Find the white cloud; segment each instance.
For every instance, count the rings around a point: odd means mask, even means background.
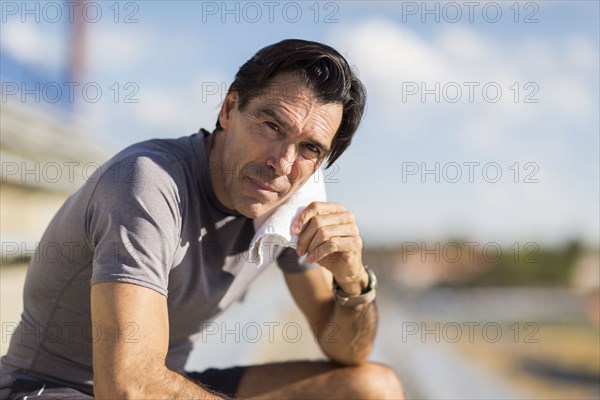
[[[442,29],[430,40],[423,39],[404,27],[387,20],[379,19],[365,22],[350,29],[342,28],[337,31],[333,41],[352,56],[353,60],[360,68],[361,74],[369,84],[371,104],[370,110],[383,109],[381,118],[406,118],[409,122],[417,119],[424,121],[431,120],[432,110],[439,116],[452,118],[453,125],[460,131],[474,125],[486,125],[492,146],[496,144],[496,137],[514,131],[515,120],[533,122],[544,117],[549,112],[559,115],[562,123],[589,121],[593,116],[594,93],[588,82],[598,65],[598,53],[587,39],[578,36],[558,44],[546,39],[528,39],[516,44],[486,38],[475,31],[464,27],[451,27]],[[434,103],[434,94],[423,95],[424,91],[435,89],[438,83],[439,104]],[[523,103],[528,95],[528,100],[537,100],[544,103],[538,107]],[[497,103],[493,102],[498,86],[502,92],[501,98]],[[469,102],[470,86],[464,82],[473,82],[473,102]],[[461,98],[455,103],[451,102],[459,93]],[[417,94],[410,94],[409,90],[416,90]],[[484,92],[485,84],[490,84]]]
[[[87,50],[88,48],[87,60],[89,68],[95,71],[100,71],[104,74],[113,71],[121,72],[126,69],[139,66],[148,60],[153,45],[154,45],[156,38],[153,32],[145,30],[137,24],[132,24],[128,25],[124,24],[87,24],[88,30],[86,33],[89,37],[87,41]]]
[[[66,52],[64,37],[61,37],[61,33],[50,25],[23,23],[17,20],[11,20],[4,23],[2,27],[2,35],[0,35],[0,43],[5,50],[17,60],[26,64],[31,64],[35,66],[46,70],[57,71],[63,67]]]
[[[566,46],[566,50],[565,57],[566,61],[576,68],[591,70],[592,72],[597,71],[598,65],[598,58],[596,57],[598,53],[597,49],[590,42],[579,36],[573,36],[568,39]]]
[[[228,87],[229,83],[222,75],[215,71],[205,71],[199,73],[194,79],[182,86],[161,87],[158,83],[153,87],[144,86],[139,95],[140,99],[139,103],[129,107],[128,118],[144,130],[164,135],[168,132],[172,132],[177,135],[182,135],[189,132],[191,128],[195,129],[202,127],[211,130],[214,126],[221,102]]]

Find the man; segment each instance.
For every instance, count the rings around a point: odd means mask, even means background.
[[[51,242],[61,247],[61,262],[38,256],[32,260],[25,285],[25,310],[7,355],[2,358],[2,387],[12,387],[11,399],[23,396],[85,398],[220,398],[224,396],[246,398],[401,398],[401,387],[392,369],[365,362],[372,348],[377,320],[374,291],[375,278],[361,262],[362,243],[352,214],[338,204],[313,202],[301,212],[289,229],[298,236],[297,249],[287,248],[277,260],[293,298],[304,313],[322,349],[331,361],[282,363],[189,373],[182,369],[192,346],[191,336],[200,331],[201,325],[245,293],[236,280],[244,263],[240,261],[254,233],[253,220],[274,211],[302,186],[326,159],[330,166],[346,149],[361,120],[365,103],[365,90],[337,50],[315,42],[287,40],[262,49],[239,69],[221,108],[215,131],[172,140],[154,140],[134,145],[115,156],[63,205],[43,236],[38,251]],[[336,340],[324,340],[324,328],[328,323],[337,326]],[[335,295],[318,264],[332,272],[336,289]]]

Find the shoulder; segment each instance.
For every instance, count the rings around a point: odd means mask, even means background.
[[[179,186],[194,170],[197,163],[197,144],[191,136],[177,139],[154,139],[134,144],[117,153],[114,157],[96,170],[87,181],[94,183],[103,183],[113,187],[117,185],[123,185],[133,190],[164,186]]]

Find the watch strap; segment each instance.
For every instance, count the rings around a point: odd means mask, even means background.
[[[360,295],[356,296],[351,296],[345,293],[336,281],[333,278],[333,287],[334,297],[337,302],[344,306],[355,307],[362,304],[366,304],[371,302],[375,299],[376,293],[375,289],[377,285],[377,278],[371,269],[365,265],[365,269],[369,278],[367,286],[362,291]]]
[[[372,289],[365,293],[358,296],[349,296],[345,294],[340,290],[336,290],[334,294],[334,298],[340,305],[350,307],[355,307],[362,304],[367,304],[375,300],[376,294],[376,289]]]

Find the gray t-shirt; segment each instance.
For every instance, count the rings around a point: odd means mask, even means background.
[[[78,191],[69,197],[48,226],[30,263],[24,288],[24,310],[21,321],[13,335],[7,355],[1,358],[2,369],[0,387],[7,387],[13,379],[24,374],[66,383],[91,392],[93,379],[92,364],[92,340],[100,335],[116,335],[116,331],[104,332],[90,322],[90,286],[98,282],[115,281],[141,285],[167,296],[170,338],[167,366],[176,371],[182,371],[193,344],[193,336],[201,330],[202,326],[244,295],[249,284],[259,272],[248,260],[248,248],[255,231],[252,220],[224,208],[215,197],[210,178],[211,167],[206,157],[204,140],[208,132],[201,133],[177,139],[149,140],[126,148],[97,170]],[[277,260],[281,269],[287,272],[299,272],[311,267],[300,262],[292,249],[285,249]],[[118,340],[136,340],[136,325],[119,327],[126,331]]]

